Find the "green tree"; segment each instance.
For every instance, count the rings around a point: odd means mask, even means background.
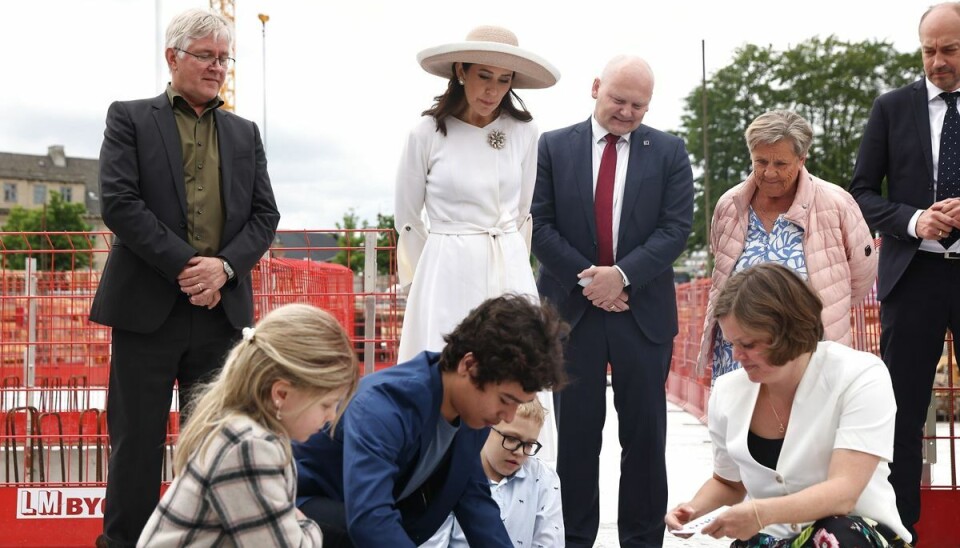
[[[806,164],[811,174],[846,187],[851,178],[862,133],[874,99],[882,93],[906,84],[918,77],[921,65],[918,53],[900,53],[885,41],[846,42],[830,36],[824,39],[814,37],[782,52],[749,44],[737,50],[732,62],[709,77],[707,85],[708,112],[706,124],[709,150],[710,212],[723,192],[747,178],[751,168],[743,133],[755,117],[771,109],[784,108],[796,111],[810,122],[815,133]],[[697,210],[688,249],[703,249],[706,245],[706,225],[703,178],[704,170],[702,88],[698,87],[687,96],[678,134],[684,138],[699,177],[695,180]]]
[[[382,230],[378,233],[377,249],[378,247],[377,260],[378,274],[385,275],[395,273],[396,269],[395,262],[392,266],[390,260],[391,255],[390,250],[395,247],[397,238],[394,215],[385,215],[377,212],[377,228]]]
[[[31,250],[25,253],[4,254],[4,268],[19,270],[24,269],[27,256],[38,258],[38,270],[73,270],[88,267],[92,262],[92,251],[86,253],[82,252],[92,250],[92,241],[83,235],[64,235],[50,234],[25,236],[19,235],[7,235],[2,238],[2,247],[7,250]],[[19,206],[13,207],[6,222],[2,227],[3,232],[84,232],[93,228],[82,220],[86,211],[83,204],[65,202],[59,193],[52,191],[49,203],[41,208],[25,209]],[[76,252],[60,252],[56,250],[68,250]]]
[[[337,242],[340,249],[330,262],[346,266],[357,273],[363,272],[365,257],[363,250],[366,233],[361,230],[372,228],[367,220],[360,220],[354,208],[350,208],[344,215],[342,220],[336,223],[336,229],[345,231],[337,235]],[[378,274],[386,275],[391,273],[390,255],[389,250],[395,245],[394,220],[394,215],[385,215],[377,213],[377,229],[381,229],[377,236],[377,266]]]

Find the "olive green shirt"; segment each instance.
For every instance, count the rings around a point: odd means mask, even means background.
[[[203,256],[216,256],[220,248],[225,216],[221,195],[220,162],[217,131],[214,110],[222,105],[223,101],[218,96],[208,103],[199,117],[183,96],[168,84],[166,92],[172,106],[182,149],[187,218],[187,235],[189,243]]]

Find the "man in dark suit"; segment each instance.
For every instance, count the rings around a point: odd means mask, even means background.
[[[665,456],[666,426],[665,384],[672,356],[672,340],[678,331],[672,263],[682,253],[692,225],[693,198],[692,171],[682,140],[641,124],[652,96],[654,79],[648,64],[637,57],[619,56],[610,61],[591,89],[596,108],[590,120],[542,135],[539,146],[538,173],[533,202],[533,251],[541,265],[538,287],[543,298],[555,304],[573,328],[564,354],[570,384],[557,399],[559,443],[557,468],[561,481],[567,547],[593,547],[599,524],[599,460],[606,403],[606,370],[610,364],[622,452],[618,515],[620,546],[661,546],[667,499]]]
[[[133,546],[159,498],[162,454],[174,382],[178,383],[181,410],[189,404],[191,387],[217,370],[240,329],[254,322],[250,272],[273,240],[279,217],[267,172],[264,150],[255,124],[217,108],[223,103],[217,95],[231,60],[233,33],[230,23],[217,13],[192,9],[174,18],[167,30],[166,58],[172,78],[165,93],[153,99],[113,103],[109,108],[100,159],[100,191],[103,220],[116,236],[89,315],[92,321],[112,327],[112,357],[107,406],[111,450],[101,546]]]
[[[567,326],[550,306],[534,304],[524,296],[507,295],[483,301],[446,337],[443,353],[422,352],[411,360],[362,379],[356,394],[347,406],[333,437],[326,431],[315,434],[306,443],[293,445],[298,468],[298,494],[301,511],[319,523],[324,533],[324,546],[413,547],[428,541],[453,511],[471,546],[487,548],[508,548],[514,546],[505,530],[497,503],[492,498],[479,453],[493,424],[513,421],[518,405],[535,400],[538,390],[563,387],[564,381],[561,340]]]
[[[960,334],[960,246],[948,236],[960,226],[960,200],[942,194],[956,177],[955,170],[942,161],[959,152],[955,138],[941,139],[948,115],[948,98],[940,95],[960,89],[960,4],[951,2],[934,6],[923,15],[919,29],[925,78],[879,97],[875,102],[862,140],[850,189],[871,228],[882,233],[877,296],[881,303],[881,354],[891,373],[898,408],[894,452],[890,480],[895,489],[900,517],[917,541],[915,525],[920,515],[920,482],[922,467],[922,432],[936,368],[943,349],[945,330]],[[887,179],[887,196],[882,195],[882,182]]]

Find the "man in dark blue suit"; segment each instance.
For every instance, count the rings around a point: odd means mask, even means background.
[[[218,370],[241,329],[253,323],[253,298],[250,272],[271,244],[280,218],[269,179],[263,146],[255,124],[219,108],[224,102],[217,96],[232,60],[233,27],[223,16],[206,10],[191,9],[175,17],[168,26],[165,56],[172,79],[165,92],[155,98],[112,103],[108,111],[100,158],[99,184],[103,219],[115,236],[90,312],[90,320],[112,327],[112,351],[107,408],[111,448],[104,515],[104,533],[98,540],[98,546],[134,546],[159,500],[163,452],[174,384],[178,383],[181,409],[188,408],[192,387]]]
[[[693,206],[692,171],[682,140],[641,124],[652,97],[654,78],[649,66],[641,58],[620,56],[610,61],[591,89],[596,108],[590,120],[542,135],[539,145],[538,173],[533,202],[533,250],[541,265],[538,287],[543,298],[557,306],[572,328],[564,357],[570,383],[563,393],[556,395],[559,441],[557,466],[561,481],[567,547],[593,547],[599,524],[599,460],[606,403],[606,370],[610,364],[622,452],[618,515],[620,546],[661,546],[667,499],[665,456],[666,430],[665,384],[671,360],[672,340],[678,331],[672,263],[682,252],[691,229]]]
[[[566,334],[566,325],[550,306],[533,304],[527,297],[507,295],[487,300],[471,312],[445,339],[443,353],[423,352],[409,361],[362,379],[355,397],[350,401],[333,436],[326,430],[293,447],[299,473],[298,492],[300,509],[321,526],[327,547],[355,546],[359,548],[414,547],[430,539],[453,511],[471,546],[509,548],[513,546],[501,520],[499,506],[491,497],[489,483],[481,464],[480,451],[493,424],[512,421],[519,405],[533,400],[540,389],[560,389],[564,383],[561,338]]]
[[[920,515],[920,483],[922,467],[922,431],[930,401],[936,366],[942,354],[945,332],[948,327],[959,342],[960,326],[960,244],[947,237],[960,226],[960,200],[942,195],[945,186],[956,179],[956,169],[942,163],[944,158],[960,153],[956,137],[943,139],[949,97],[940,95],[960,89],[960,4],[952,2],[933,6],[923,15],[919,29],[925,78],[881,96],[875,101],[862,141],[850,189],[871,228],[882,233],[877,297],[881,302],[881,354],[891,373],[898,408],[890,481],[896,490],[898,509],[903,523],[917,540],[915,527]],[[887,179],[887,196],[882,195],[883,179]]]

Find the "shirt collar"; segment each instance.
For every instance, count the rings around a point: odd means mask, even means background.
[[[489,480],[490,482],[491,486],[501,486],[505,485],[515,478],[525,478],[528,474],[528,467],[527,462],[533,457],[528,457],[528,459],[514,474],[510,476],[506,476],[498,482],[493,480]]]
[[[168,83],[166,90],[166,94],[172,107],[177,108],[184,108],[191,112],[195,112],[180,92],[173,88],[171,83]],[[211,110],[216,109],[223,105],[224,101],[218,95],[206,104],[203,113],[204,114]]]
[[[926,77],[925,81],[928,99],[928,102],[938,99],[940,94],[946,91],[939,88],[935,85]],[[954,91],[959,91],[957,90],[951,90]]]
[[[610,132],[601,126],[593,114],[591,116],[591,124],[592,128],[593,142],[597,144],[604,140],[606,135]],[[625,140],[629,145],[631,133],[626,134],[621,136],[621,139]]]

